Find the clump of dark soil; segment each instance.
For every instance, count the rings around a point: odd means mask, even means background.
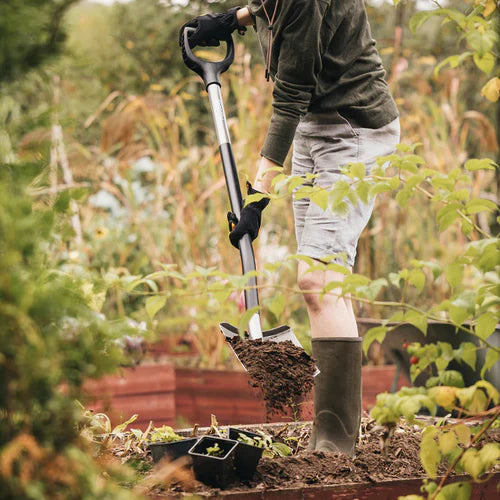
[[[234,338],[229,340],[233,349],[242,363],[246,368],[251,379],[252,386],[259,388],[262,393],[265,402],[267,415],[290,408],[295,416],[303,397],[312,389],[314,378],[315,366],[314,361],[302,348],[295,345],[290,341],[277,342]]]

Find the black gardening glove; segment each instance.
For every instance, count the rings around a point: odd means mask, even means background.
[[[261,200],[249,203],[243,207],[239,222],[234,213],[228,211],[228,219],[231,230],[229,237],[231,243],[235,248],[239,248],[239,242],[244,234],[249,234],[252,240],[252,241],[257,237],[261,223],[261,214],[264,209],[269,203],[269,198],[262,198]],[[252,188],[251,184],[247,182],[248,195],[257,194],[263,194]]]
[[[223,13],[209,14],[193,18],[182,26],[179,33],[179,45],[183,47],[184,29],[187,27],[197,28],[189,37],[189,43],[191,48],[198,46],[220,46],[220,40],[227,40],[236,29],[242,35],[247,29],[238,25],[237,17],[236,13],[239,7],[234,7]]]

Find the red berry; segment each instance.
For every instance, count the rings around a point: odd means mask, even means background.
[[[411,356],[410,359],[410,363],[413,365],[418,363],[419,362],[419,358],[416,356]]]
[[[402,345],[403,349],[407,350],[406,349],[408,348],[409,344],[406,342],[405,341]]]

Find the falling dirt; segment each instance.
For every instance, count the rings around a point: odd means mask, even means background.
[[[295,346],[291,341],[275,342],[263,342],[259,340],[245,340],[235,337],[230,342],[239,359],[246,368],[250,377],[252,386],[257,387],[262,393],[265,402],[267,417],[276,412],[291,409],[292,415],[296,415],[300,404],[304,396],[313,388],[313,376],[315,369],[314,360],[300,347]]]

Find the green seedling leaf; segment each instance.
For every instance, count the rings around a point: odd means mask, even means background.
[[[494,350],[491,349],[487,351],[484,364],[481,370],[481,377],[483,378],[485,375],[486,371],[490,369],[499,361],[500,361],[500,353]]]
[[[290,447],[283,443],[279,442],[273,442],[271,446],[272,450],[277,456],[282,457],[286,457],[291,455],[292,454],[292,450]]]
[[[111,434],[116,434],[124,432],[128,425],[132,423],[138,418],[138,414],[133,414],[129,419],[122,423],[116,426],[111,432]]]
[[[145,305],[146,312],[149,318],[153,320],[158,311],[165,306],[167,298],[165,295],[158,295],[156,296],[152,296],[147,299]]]

